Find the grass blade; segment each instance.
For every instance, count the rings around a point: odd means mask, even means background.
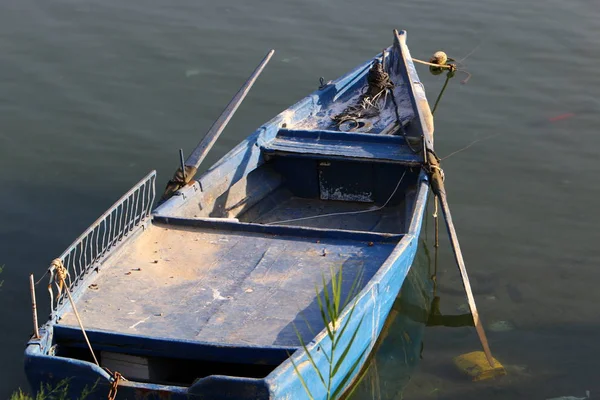
[[[314,399],[306,383],[299,370],[294,361],[290,358],[291,362],[296,373],[303,387],[309,398],[309,400],[314,400]]]
[[[352,389],[347,393],[346,394],[344,398],[347,399],[351,398],[354,393],[359,386],[362,381],[370,370],[370,367],[367,367],[362,370],[360,374],[356,379],[352,386]],[[376,362],[377,361],[373,360],[374,365],[376,366]]]
[[[358,289],[363,276],[364,270],[360,269],[362,270],[357,275],[354,280],[346,298],[343,307],[344,309],[350,302],[358,293]]]
[[[348,353],[351,348],[354,341],[356,339],[357,335],[360,330],[361,325],[364,319],[364,316],[359,322],[355,330],[354,331],[352,336],[346,347],[335,365],[333,369],[333,373],[334,377],[335,375],[343,363]]]
[[[324,298],[327,311],[328,311],[329,321],[328,319],[327,323],[335,321],[335,316],[329,294],[329,290],[328,290],[324,275],[322,275],[323,289]]]
[[[356,303],[355,303],[350,311],[342,328],[337,336],[335,344],[337,346],[341,337],[342,337],[345,331],[348,326],[350,321],[352,320],[352,316],[354,312],[356,307]]]
[[[322,319],[326,328],[328,336],[333,343],[334,337],[333,333],[331,330],[329,326],[329,322],[325,312],[325,308],[324,306],[317,287],[315,287],[316,295],[317,300]]]
[[[337,271],[330,267],[330,282],[328,284],[324,272],[321,277],[322,287],[322,294],[316,284],[315,293],[321,317],[324,324],[326,333],[331,343],[329,354],[323,343],[318,344],[322,354],[328,364],[328,374],[321,372],[295,324],[293,326],[301,346],[305,353],[311,367],[315,372],[326,390],[326,400],[332,400],[337,398],[355,372],[357,367],[363,359],[368,348],[361,352],[358,358],[352,364],[336,390],[332,394],[334,378],[338,374],[357,338],[365,316],[361,317],[339,359],[335,360],[341,338],[348,333],[349,326],[354,317],[354,312],[358,303],[356,296],[365,270],[358,271],[352,284],[349,292],[342,305],[343,271],[343,265]],[[300,370],[290,356],[293,367],[310,399],[314,400],[312,395],[305,379],[301,374]],[[350,303],[353,298],[354,303],[349,311],[345,321],[340,321],[340,314]],[[314,334],[306,317],[301,314],[312,334]],[[328,285],[331,284],[331,292]]]
[[[339,317],[341,300],[342,288],[342,267],[340,267],[336,275],[333,270],[331,270],[332,278],[332,292],[334,299],[334,304],[336,320]],[[335,281],[335,285],[333,284]]]
[[[345,387],[348,382],[352,376],[355,370],[361,361],[365,354],[368,349],[368,346],[355,361],[343,379],[339,384],[337,388],[334,392],[331,397],[331,399],[336,399],[338,398],[340,394],[342,394]]]
[[[300,311],[299,313],[306,324],[307,327],[312,336],[314,337],[316,334],[312,328],[310,324],[303,311]]]
[[[326,385],[325,380],[320,371],[308,349],[300,333],[297,329],[295,325],[293,325],[294,329],[303,349],[307,356],[311,365],[315,371],[316,371],[319,378],[325,387],[326,387]]]

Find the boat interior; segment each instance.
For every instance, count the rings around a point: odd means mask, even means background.
[[[358,281],[358,291],[370,281],[408,230],[422,181],[419,165],[423,157],[419,139],[410,129],[415,112],[398,76],[395,92],[402,111],[398,120],[390,110],[392,99],[385,99],[379,117],[369,125],[370,131],[343,131],[332,125],[332,115],[348,106],[367,83],[368,64],[346,77],[325,87],[258,130],[195,181],[157,209],[150,224],[132,236],[99,267],[99,273],[91,275],[77,299],[77,307],[103,366],[121,370],[130,379],[188,386],[198,377],[219,374],[252,377],[264,377],[300,346],[300,336],[307,343],[324,327],[314,287],[323,290],[322,283],[330,284],[331,273],[343,269],[343,296],[350,295],[350,288]],[[89,360],[74,312],[67,306],[54,330],[55,354]]]

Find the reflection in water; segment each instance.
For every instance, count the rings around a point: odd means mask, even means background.
[[[440,311],[440,297],[436,295],[436,266],[432,263],[427,243],[424,239],[421,243],[414,262],[405,280],[382,331],[378,342],[360,381],[350,392],[349,398],[353,400],[372,400],[401,399],[404,390],[415,371],[424,350],[423,338],[425,327],[430,326],[461,327],[474,325],[471,314],[451,315],[442,315]]]

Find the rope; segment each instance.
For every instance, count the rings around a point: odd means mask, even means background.
[[[432,277],[433,283],[433,293],[435,298],[437,287],[437,274],[438,270],[439,250],[439,227],[438,204],[438,197],[434,195],[434,211],[433,215],[435,228],[434,257],[434,273]]]
[[[413,61],[418,63],[434,67],[439,68],[443,68],[451,70],[456,70],[456,65],[452,64],[438,64],[430,62],[423,61],[415,58],[412,58]]]
[[[53,282],[56,286],[56,288],[58,293],[56,299],[58,299],[62,293],[63,287],[67,288],[65,280],[70,277],[68,270],[64,266],[60,258],[57,258],[52,261],[50,266],[45,275],[48,274],[50,275],[48,287],[52,307],[54,307],[54,301],[52,287]]]
[[[63,286],[72,307],[73,311],[95,364],[100,368],[101,367],[97,359],[78,312],[74,301],[70,293],[70,290],[66,283],[66,279],[69,275],[68,271],[65,267],[61,259],[59,258],[53,260],[48,271],[50,274],[50,283],[48,287],[51,293],[51,285],[54,279],[55,275],[58,280],[58,284],[57,285],[59,293],[56,297],[60,296]],[[111,387],[108,396],[108,400],[115,400],[120,379],[126,379],[118,372],[112,372],[107,369],[106,370],[112,378]]]
[[[36,282],[35,281],[35,285],[38,285],[48,273],[48,269],[43,276]]]
[[[431,150],[427,150],[430,154],[429,161],[424,167],[426,171],[430,176],[432,189],[434,192],[434,210],[432,215],[434,219],[434,228],[435,232],[434,243],[434,273],[432,277],[434,288],[433,286],[434,296],[435,297],[437,289],[437,274],[439,262],[439,206],[439,198],[440,194],[439,189],[435,189],[438,185],[436,183],[438,178],[441,182],[442,189],[445,176],[443,169],[439,165],[440,158]]]
[[[449,81],[454,75],[451,70],[449,71],[446,77],[445,83],[444,84],[437,98],[432,111],[431,112],[432,115],[434,115],[438,105],[445,91]]]
[[[438,172],[440,175],[442,179],[442,181],[445,181],[445,175],[443,169],[438,165],[429,165],[430,173],[433,173]],[[437,205],[436,203],[436,207],[435,211],[437,215]]]
[[[380,97],[385,94],[395,86],[389,75],[385,70],[382,62],[375,60],[367,76],[367,88],[366,93],[362,94],[357,104],[349,106],[340,113],[332,118],[336,122],[338,126],[348,120],[352,120],[375,116],[381,111],[377,103]],[[401,126],[399,115],[396,107],[396,116]],[[396,104],[395,99],[393,99],[395,106]]]
[[[397,191],[406,174],[406,169],[403,173],[394,190],[390,196],[382,206],[373,209],[356,211],[348,212],[344,212],[325,214],[313,216],[299,218],[280,221],[276,221],[264,224],[266,225],[279,224],[299,221],[319,218],[324,217],[336,216],[343,215],[350,215],[366,213],[378,211],[386,207],[393,197]]]
[[[466,150],[474,145],[479,142],[482,141],[494,138],[494,137],[498,136],[504,132],[498,132],[498,133],[487,136],[483,138],[477,139],[473,141],[469,144],[468,145],[449,154],[444,157],[442,157],[440,161],[442,161],[452,156],[465,150]]]
[[[100,365],[96,357],[84,328],[83,324],[76,307],[65,280],[66,276],[68,276],[68,272],[64,266],[62,260],[56,259],[52,261],[50,269],[51,280],[55,272],[59,281],[59,285],[61,288],[64,284],[65,291],[68,297],[79,325],[91,354],[96,365],[100,368]]]
[[[159,202],[159,204],[165,201],[169,198],[178,190],[182,188],[191,182],[197,170],[197,168],[193,166],[185,165],[183,170],[181,166],[176,170],[172,178],[168,182],[165,189],[164,193]]]

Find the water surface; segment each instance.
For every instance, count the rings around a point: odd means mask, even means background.
[[[436,115],[436,148],[442,157],[477,139],[500,134],[444,161],[450,202],[484,324],[509,320],[514,330],[488,333],[494,355],[513,371],[501,380],[473,384],[453,370],[452,357],[480,348],[473,328],[431,328],[425,330],[423,358],[407,381],[391,368],[379,369],[379,385],[402,385],[395,398],[432,399],[484,399],[541,398],[599,392],[600,318],[598,216],[598,114],[600,7],[596,2],[553,0],[532,2],[459,0],[450,3],[439,0],[380,1],[373,4],[355,0],[284,2],[225,0],[219,2],[83,0],[7,0],[0,4],[0,264],[5,264],[1,292],[0,399],[25,382],[22,370],[22,352],[31,327],[27,278],[30,271],[41,277],[47,266],[81,231],[146,172],[157,168],[160,182],[166,182],[177,165],[177,149],[191,150],[270,47],[278,51],[205,163],[210,165],[252,130],[317,87],[319,75],[333,80],[390,44],[392,28],[407,29],[412,55],[424,59],[441,48],[458,60],[477,49],[463,64],[473,76],[466,86],[454,78]],[[443,241],[439,276],[443,312],[454,313],[466,302],[447,244]],[[435,98],[444,80],[419,69],[431,101]],[[381,357],[395,357],[394,346],[383,346]],[[47,298],[39,286],[40,310],[47,310]]]

